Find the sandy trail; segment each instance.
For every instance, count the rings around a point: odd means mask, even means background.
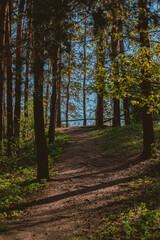
[[[57,161],[56,168],[59,172],[56,178],[50,182],[48,187],[40,193],[35,201],[33,201],[32,206],[25,208],[21,215],[8,221],[8,225],[10,230],[9,234],[0,237],[0,240],[58,240],[73,239],[72,236],[86,236],[98,227],[103,221],[103,219],[109,211],[116,207],[112,202],[121,200],[128,191],[126,183],[130,178],[130,163],[136,161],[132,157],[121,159],[115,156],[102,151],[102,144],[101,140],[94,137],[91,133],[94,127],[70,127],[72,128],[61,129],[60,131],[69,135],[69,144],[66,145],[64,152]],[[73,238],[78,240],[78,237]],[[136,163],[132,165],[136,166]]]

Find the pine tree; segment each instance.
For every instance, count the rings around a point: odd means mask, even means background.
[[[48,152],[45,134],[44,121],[43,99],[43,70],[44,65],[43,54],[43,37],[44,37],[40,29],[42,23],[41,21],[42,17],[40,11],[42,6],[40,1],[34,1],[33,12],[33,16],[34,38],[34,43],[33,47],[34,55],[34,121],[36,145],[37,153],[37,167],[38,165],[37,174],[37,178],[38,180],[45,179],[49,179],[48,158]]]
[[[147,7],[148,1],[146,0],[140,0],[138,1],[139,23],[139,27],[140,43],[141,49],[144,49],[145,53],[145,60],[143,61],[147,61],[149,65],[150,63],[150,50],[149,33],[148,16],[147,11]],[[152,149],[155,144],[154,132],[153,127],[153,114],[149,111],[149,107],[147,103],[143,106],[142,113],[143,133],[143,152],[144,156],[148,158],[152,156]],[[151,77],[149,71],[145,69],[142,64],[141,73],[142,80],[141,87],[142,97],[143,95],[145,99],[147,99],[151,96],[152,88],[150,80]]]

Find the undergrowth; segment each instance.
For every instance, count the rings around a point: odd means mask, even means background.
[[[105,219],[105,226],[101,227],[96,231],[95,236],[90,236],[90,239],[103,240],[156,240],[160,239],[160,209],[152,210],[151,210],[147,208],[145,203],[142,202],[140,205],[136,205],[125,213],[123,212],[118,215],[112,215]]]
[[[127,183],[130,194],[126,198],[124,198],[120,204],[119,210],[115,212],[106,213],[103,226],[99,227],[91,236],[87,237],[91,240],[160,240],[160,182],[159,171],[157,167],[157,173],[155,170],[150,177],[150,175],[141,177],[137,179],[136,178],[130,182]],[[121,153],[136,152],[140,152],[142,147],[142,131],[140,125],[136,125],[119,128],[109,128],[102,130],[95,130],[94,135],[101,138],[103,137],[106,143],[104,147],[108,152]],[[160,147],[160,126],[155,126],[155,133],[157,148],[158,150]]]
[[[14,216],[19,213],[16,211],[12,211],[6,210],[18,203],[20,203],[24,201],[27,194],[29,194],[36,190],[40,185],[41,183],[46,184],[45,180],[40,183],[36,181],[36,153],[34,143],[34,141],[30,141],[26,143],[23,149],[21,149],[20,156],[12,155],[9,159],[5,155],[1,155],[0,162],[0,167],[1,165],[0,172],[0,217],[7,216]],[[68,141],[68,137],[66,135],[62,135],[56,131],[55,143],[48,146],[48,150],[49,166],[51,170],[51,168],[55,162],[55,160],[59,155],[62,151],[63,145]],[[52,177],[57,173],[50,170],[50,177]],[[0,224],[0,231],[4,231],[3,225]]]

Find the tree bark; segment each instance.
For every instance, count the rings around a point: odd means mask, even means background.
[[[7,2],[4,0],[2,0],[0,4],[0,39],[0,145],[4,136],[3,131],[3,125],[4,119],[3,121],[4,116],[4,112],[3,108],[4,102],[4,90],[5,72],[5,61],[4,54],[5,38],[6,20],[6,10]]]
[[[20,121],[21,103],[21,94],[22,76],[22,16],[24,9],[25,0],[21,0],[19,6],[18,20],[17,29],[16,49],[16,72],[15,91],[15,102],[14,121],[14,136],[17,138],[19,138],[20,126]]]
[[[50,62],[48,62],[48,77],[46,86],[46,90],[45,103],[45,118],[48,119],[48,112],[49,98],[50,83],[51,66]],[[46,125],[47,127],[48,122],[47,120]]]
[[[116,80],[116,76],[117,78],[119,73],[118,70],[118,62],[114,59],[117,57],[118,53],[118,41],[115,37],[116,32],[117,19],[116,14],[113,14],[113,18],[111,38],[112,54],[112,59],[114,70],[113,74],[115,79],[115,83],[114,84],[116,89],[118,89],[119,85],[117,81]],[[113,127],[120,126],[120,103],[119,99],[114,97],[113,100],[113,106],[114,104],[113,111]]]
[[[85,10],[85,15],[84,30],[84,47],[83,45],[84,51],[84,71],[83,86],[83,118],[84,118],[83,122],[83,126],[86,126],[86,64],[87,66],[86,59],[86,43],[87,45],[86,41],[87,33],[87,27],[86,16],[86,12]]]
[[[66,109],[66,127],[67,127],[69,126],[68,121],[69,104],[70,96],[70,90],[71,76],[71,38],[70,40],[69,52],[68,67],[68,79],[67,90],[67,94]]]
[[[98,89],[97,96],[97,104],[96,117],[97,121],[96,119],[97,124],[96,124],[98,128],[103,128],[103,113],[104,95],[103,97],[104,93],[105,85],[104,73],[102,69],[104,68],[105,60],[104,47],[104,43],[103,32],[100,32],[100,37],[97,48],[98,48],[97,59],[97,85]]]
[[[32,38],[31,29],[31,18],[29,18],[27,33],[27,44],[26,61],[26,68],[25,81],[24,98],[24,115],[27,119],[28,117],[28,107],[29,93],[28,95],[29,89],[29,80],[30,70],[29,72],[30,65],[31,51],[30,47],[31,47]],[[30,15],[32,12],[32,4],[30,3],[28,3],[28,11]]]
[[[120,39],[119,43],[120,45],[120,54],[124,54],[124,44],[123,29],[123,20],[122,22],[123,10],[121,3],[120,5],[120,13],[121,13],[119,21],[119,25]],[[130,117],[129,104],[129,100],[128,96],[126,96],[123,101],[123,107],[124,113],[125,125],[130,125]],[[123,71],[122,74],[123,78],[125,78],[125,72],[124,70],[120,70]]]
[[[142,114],[143,134],[143,155],[147,158],[151,157],[152,155],[152,149],[155,144],[154,132],[153,123],[153,114],[149,112],[149,108],[148,104],[145,104],[142,110]],[[147,3],[149,2],[146,0],[138,0],[139,12],[139,28],[140,42],[141,48],[145,47],[146,48],[150,51],[149,35],[148,22]],[[147,99],[149,98],[151,94],[152,88],[150,80],[151,76],[149,72],[145,70],[142,66],[141,73],[143,77],[143,80],[141,84],[141,88],[142,96],[143,96]],[[149,65],[150,63],[150,57],[146,50],[146,58],[148,62]]]
[[[4,139],[6,136],[6,82],[4,82],[3,85],[3,89],[2,104],[2,133]],[[5,62],[4,64],[4,74],[5,72]],[[4,77],[5,79],[5,76]]]
[[[129,103],[129,98],[127,97],[125,97],[123,101],[124,116],[125,121],[125,125],[130,125],[130,118]]]
[[[43,99],[43,64],[44,66],[43,57],[43,38],[41,30],[40,32],[39,20],[42,17],[40,16],[41,2],[39,1],[34,1],[33,11],[33,15],[34,37],[34,46],[33,44],[34,52],[34,114],[35,136],[36,143],[37,157],[37,178],[38,180],[45,179],[49,179],[48,157],[48,151],[46,141],[44,124],[44,120]]]
[[[10,6],[11,8],[11,2],[9,1],[7,1],[7,8],[6,13],[7,11],[6,24],[6,60],[7,78],[7,131],[8,149],[8,155],[12,154],[11,153],[11,146],[13,139],[13,99],[12,95],[13,93],[12,72],[12,64],[11,45],[11,23],[10,25],[11,19],[11,11]]]
[[[97,127],[99,128],[103,128],[103,92],[102,91],[98,93],[97,96]]]
[[[58,87],[57,85],[58,89],[58,93],[57,104],[57,127],[60,128],[61,128],[61,81],[62,81],[61,79],[62,75],[61,77],[62,71],[62,50],[60,45],[59,50],[59,68],[58,83]]]
[[[53,58],[53,62],[52,67],[53,65],[52,74],[52,80],[53,78],[52,85],[52,92],[51,101],[51,105],[50,109],[51,109],[50,115],[50,119],[49,134],[49,144],[54,143],[55,135],[56,118],[57,106],[57,72],[58,56],[58,45],[57,47],[56,45],[54,50],[55,50]]]

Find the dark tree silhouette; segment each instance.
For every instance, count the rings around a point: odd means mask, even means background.
[[[111,39],[112,57],[112,62],[114,67],[114,71],[113,73],[115,80],[115,84],[114,82],[115,88],[119,89],[118,88],[119,86],[118,82],[116,82],[116,78],[118,75],[119,74],[118,63],[116,59],[116,58],[118,55],[118,39],[116,39],[117,27],[118,27],[117,24],[118,23],[117,20],[116,8],[113,8],[112,11],[112,22]],[[120,126],[120,102],[118,98],[114,97],[113,100],[113,127]],[[115,6],[116,5],[116,1],[114,1]]]
[[[149,112],[149,107],[146,103],[142,110],[142,114],[143,132],[143,152],[144,156],[148,158],[152,156],[152,149],[155,144],[154,132],[153,127],[153,114]],[[140,0],[138,1],[139,13],[139,26],[140,44],[142,48],[144,47],[150,51],[149,32],[147,8],[148,1],[146,0]],[[141,73],[143,77],[142,83],[141,84],[141,88],[142,94],[147,100],[151,94],[152,88],[150,80],[151,76],[147,69],[147,72],[143,66],[141,69]],[[146,56],[145,56],[148,62],[149,65],[150,63],[150,57],[148,53],[148,51],[146,51]]]
[[[34,41],[33,52],[34,50],[34,112],[35,134],[36,143],[37,155],[37,164],[38,168],[37,177],[38,180],[43,179],[49,179],[48,158],[48,151],[46,141],[44,125],[44,120],[43,99],[43,69],[44,65],[43,56],[43,35],[41,31],[40,32],[40,27],[42,23],[40,20],[42,17],[40,12],[42,5],[41,6],[41,1],[34,1],[33,13]]]

